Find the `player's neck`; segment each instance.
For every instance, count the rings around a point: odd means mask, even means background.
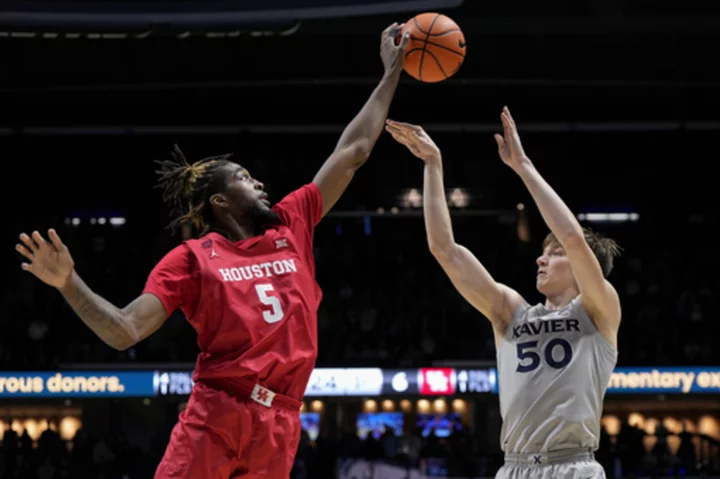
[[[579,295],[579,291],[575,288],[571,288],[566,290],[559,294],[546,296],[545,308],[549,310],[558,310],[563,308]]]
[[[260,234],[260,228],[254,225],[243,225],[233,221],[226,224],[218,225],[213,229],[224,236],[230,241],[235,242],[256,236]]]

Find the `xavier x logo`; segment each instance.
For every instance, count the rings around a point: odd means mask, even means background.
[[[534,464],[542,464],[541,461],[541,456],[533,456],[534,458]]]

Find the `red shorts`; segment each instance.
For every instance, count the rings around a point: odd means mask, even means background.
[[[285,479],[289,478],[300,438],[301,428],[299,416],[300,402],[284,396],[275,396],[270,407],[249,398],[251,385],[247,384],[233,385],[228,394],[229,385],[223,380],[221,390],[216,385],[199,382],[195,384],[186,409],[180,414],[179,421],[173,429],[168,446],[155,474],[155,479],[177,478],[190,479],[270,478]],[[261,393],[259,400],[266,397]]]

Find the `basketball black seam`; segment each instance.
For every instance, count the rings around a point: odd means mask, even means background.
[[[429,32],[427,32],[423,31],[418,22],[416,17],[414,17],[413,20],[416,27],[420,32],[425,34],[428,35],[429,35]],[[432,26],[431,27],[432,29]]]
[[[428,51],[427,53],[434,59],[441,71],[446,78],[447,80],[448,76],[447,73],[446,73],[438,59],[432,52]]]
[[[438,48],[440,48],[456,54],[464,58],[464,54],[448,47],[438,44],[431,42],[427,42],[428,44]]]
[[[450,33],[459,32],[462,30],[458,29],[451,29],[453,30],[449,30],[438,33],[432,34],[426,34],[429,36],[443,36]]]
[[[424,43],[419,65],[419,70],[418,72],[421,82],[423,77],[422,70],[424,60],[424,56],[426,52],[427,42],[428,44],[428,39],[436,21],[439,18],[440,14],[436,14],[429,27]]]

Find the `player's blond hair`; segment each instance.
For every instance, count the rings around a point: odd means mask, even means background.
[[[622,250],[618,244],[613,240],[593,231],[589,228],[583,228],[584,237],[600,264],[605,277],[609,276],[613,268],[615,257],[619,256]],[[545,237],[542,246],[543,250],[549,246],[554,245],[561,245],[552,232]]]

